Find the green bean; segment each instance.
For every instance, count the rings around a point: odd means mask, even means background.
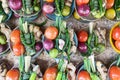
[[[57,0],[55,0],[55,4],[57,9],[58,14],[61,16],[62,15],[60,10],[59,1]]]
[[[66,79],[66,75],[64,71],[62,75],[62,80],[65,80]]]

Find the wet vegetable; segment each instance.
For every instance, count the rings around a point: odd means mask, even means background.
[[[70,14],[70,10],[71,10],[69,6],[64,6],[63,10],[62,11],[62,15],[64,16],[68,16]]]
[[[45,3],[43,6],[43,12],[47,13],[45,14],[50,14],[54,12],[54,8],[52,4]]]
[[[119,27],[115,27],[112,32],[112,38],[115,40],[120,40],[120,27],[118,26]]]
[[[6,41],[6,39],[5,35],[0,35],[0,44],[4,45],[4,44],[8,43]]]
[[[35,49],[36,51],[40,51],[43,47],[43,44],[40,42],[36,42],[35,45]]]
[[[87,45],[84,43],[79,43],[78,48],[81,53],[86,53],[87,51]]]
[[[9,3],[8,1],[10,8],[12,8],[14,10],[20,10],[22,7],[22,0],[9,0]]]
[[[54,47],[54,44],[52,40],[50,40],[46,39],[43,43],[43,47],[47,50],[49,51],[50,50]]]
[[[76,4],[79,6],[84,4],[88,4],[89,0],[76,0]]]
[[[87,31],[82,30],[80,31],[79,31],[77,35],[79,43],[80,42],[86,42],[88,38],[88,34]]]
[[[84,17],[89,16],[90,12],[90,9],[88,5],[83,4],[83,5],[78,6],[77,9],[79,15],[82,16],[86,16]]]

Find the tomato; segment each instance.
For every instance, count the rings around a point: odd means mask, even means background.
[[[56,80],[57,72],[57,67],[51,67],[49,68],[45,71],[44,77],[43,75],[43,80]]]
[[[109,71],[109,74],[110,80],[120,80],[120,68],[116,66],[112,66]]]
[[[108,9],[113,7],[114,3],[114,0],[107,0],[106,8]]]
[[[86,31],[82,30],[83,31],[79,31],[77,35],[79,43],[80,42],[86,42],[88,38],[88,33]]]
[[[6,80],[19,80],[19,78],[20,72],[16,69],[12,69],[8,71],[6,75]]]
[[[88,4],[89,0],[76,0],[76,4],[79,6],[83,4]]]
[[[115,46],[119,51],[120,49],[120,40],[116,40],[115,42]]]
[[[62,15],[64,16],[68,16],[70,13],[70,7],[68,6],[64,6],[63,10],[62,11]]]
[[[10,35],[10,37],[11,41],[15,44],[20,42],[20,30],[13,30]]]
[[[80,71],[80,73],[78,75],[78,80],[91,80],[90,75],[87,71]]]
[[[112,32],[112,38],[115,40],[120,40],[120,27],[115,27]]]
[[[17,43],[13,45],[13,53],[17,56],[19,56],[25,52],[24,46],[20,43]]]
[[[53,0],[44,0],[49,3],[53,3],[55,1]]]
[[[58,33],[58,29],[55,27],[53,26],[49,26],[51,27],[47,27],[47,29],[46,29],[44,34],[47,39],[53,40],[57,37]]]

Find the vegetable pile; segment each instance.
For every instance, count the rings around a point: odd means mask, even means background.
[[[47,52],[52,58],[59,58],[57,57],[61,58],[66,56],[68,59],[71,53],[75,53],[76,52],[76,48],[77,44],[76,42],[77,38],[76,37],[73,29],[67,28],[66,22],[61,20],[61,17],[57,17],[56,21],[54,26],[51,26],[47,27],[44,33],[45,39],[44,37],[43,44],[44,48]]]
[[[95,52],[98,53],[100,53],[104,51],[105,50],[106,42],[106,29],[103,28],[103,29],[99,27],[96,27],[94,23],[90,22],[92,23],[89,23],[89,32],[88,34],[87,30],[84,29],[79,31],[77,35],[79,43],[78,48],[78,50],[83,54],[81,55],[86,55],[84,56],[89,55],[90,55]]]
[[[1,0],[0,3],[0,22],[4,22],[5,21],[11,16],[11,12],[8,5],[8,0]]]
[[[120,0],[107,0],[107,3],[106,8],[107,6],[106,15],[105,13],[106,18],[107,18],[111,20],[120,20],[120,3],[119,5],[120,1]]]
[[[81,66],[80,67],[79,71],[77,73],[77,80],[82,80],[80,79],[87,80],[107,80],[107,69],[103,64],[102,62],[98,61],[95,62],[94,60],[94,56],[92,54],[89,58],[85,58],[84,60],[84,64]]]
[[[68,63],[68,61],[66,60],[61,59],[58,64],[57,66],[49,67],[45,72],[44,77],[43,75],[43,80],[75,80],[76,78],[76,74],[75,73],[76,69],[74,65],[72,63]]]
[[[43,12],[46,14],[59,14],[61,16],[65,17],[69,15],[70,15],[71,11],[72,3],[73,5],[74,0],[61,0],[63,1],[57,0],[45,0],[45,1],[43,5]]]
[[[34,14],[40,11],[40,0],[9,0],[8,4],[9,2],[9,7],[16,13],[20,15],[18,16],[29,15]]]
[[[81,0],[77,0],[75,1],[76,3],[76,9],[79,15],[84,19],[92,20],[95,19],[99,19],[104,16],[106,8],[105,10],[105,1],[103,0],[83,0],[85,1]]]

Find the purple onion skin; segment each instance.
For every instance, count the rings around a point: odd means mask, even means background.
[[[10,5],[8,6],[14,10],[20,10],[22,7],[22,0],[9,0],[8,4]]]
[[[52,40],[50,40],[46,39],[43,43],[43,46],[46,50],[50,51],[54,46],[54,44]]]
[[[82,16],[86,17],[89,16],[90,12],[90,7],[88,5],[84,4],[79,6],[78,6],[77,10],[79,15]]]
[[[82,53],[86,53],[87,51],[87,47],[85,43],[79,43],[78,48],[78,50]]]
[[[1,45],[0,43],[0,53],[6,50],[7,49],[7,45],[5,44],[6,45]]]
[[[44,13],[48,14],[52,14],[54,12],[54,8],[53,4],[46,3],[44,4],[42,9]]]
[[[36,42],[35,45],[35,49],[37,52],[41,50],[43,47],[43,46],[42,42]]]

